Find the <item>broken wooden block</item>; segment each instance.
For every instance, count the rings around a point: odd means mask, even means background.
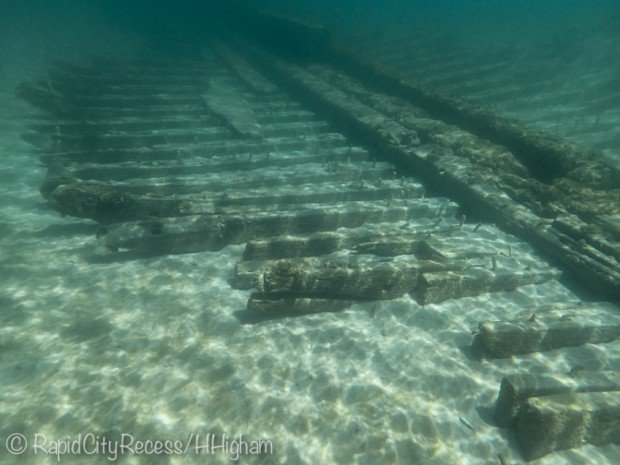
[[[567,315],[560,317],[533,316],[526,320],[500,321],[484,322],[479,324],[479,331],[473,344],[481,349],[485,355],[494,358],[503,358],[516,355],[556,349],[564,347],[578,346],[587,343],[604,343],[612,341],[620,335],[620,318],[610,312],[605,312],[606,319],[593,319],[591,315]]]
[[[419,270],[419,265],[413,259],[410,264],[405,263],[370,261],[368,263],[358,262],[341,263],[337,261],[324,261],[321,267],[309,269],[283,260],[263,274],[259,283],[259,289],[266,293],[284,293],[302,295],[324,296],[332,298],[375,299],[386,299],[395,298],[405,294],[416,287]]]
[[[608,392],[559,394],[528,399],[521,408],[516,426],[516,438],[524,458],[529,461],[558,450],[576,448],[588,443],[595,445],[620,444],[620,391]]]
[[[528,398],[539,397],[563,393],[580,392],[620,391],[620,378],[613,371],[597,372],[576,370],[570,374],[562,375],[530,374],[505,376],[502,380],[500,390],[495,409],[494,417],[498,426],[503,427],[511,426],[516,421],[520,407]]]
[[[103,223],[133,219],[137,217],[140,210],[139,205],[135,198],[129,194],[123,193],[104,185],[84,184],[70,184],[57,186],[50,195],[50,205],[62,213],[85,218],[90,218]]]
[[[246,261],[238,263],[235,270],[235,277],[232,284],[236,288],[248,289],[255,287],[267,295],[290,295],[340,299],[378,300],[396,298],[415,289],[420,272],[433,271],[458,270],[467,265],[465,261],[436,262],[427,260],[418,260],[413,256],[402,256],[386,259],[370,255],[353,255],[342,257],[333,255],[328,257],[313,257],[271,261]]]
[[[421,305],[432,303],[438,303],[448,299],[460,298],[467,296],[474,296],[488,292],[509,291],[528,284],[540,284],[560,276],[560,272],[550,269],[544,270],[506,271],[508,270],[494,271],[477,267],[473,267],[464,272],[425,273],[421,277],[419,285],[414,295],[417,302]]]
[[[82,184],[66,184],[60,185],[53,190],[48,200],[51,207],[62,213],[78,217],[93,219],[101,223],[112,223],[124,221],[153,218],[181,216],[189,213],[191,207],[188,202],[172,199],[153,199],[145,197],[139,197],[119,191],[106,185],[80,183]]]

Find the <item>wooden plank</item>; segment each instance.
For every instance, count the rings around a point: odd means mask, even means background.
[[[83,149],[90,150],[127,150],[172,144],[205,144],[224,141],[230,139],[231,133],[226,127],[212,127],[198,129],[163,131],[158,130],[146,132],[121,134],[89,134],[77,136],[53,136],[52,138],[59,151],[69,151]]]
[[[620,335],[620,318],[616,313],[604,311],[589,312],[570,312],[561,316],[540,314],[536,313],[525,319],[502,321],[483,322],[479,324],[479,331],[474,342],[475,346],[480,347],[486,356],[493,358],[502,358],[517,355],[581,345],[587,343],[604,343],[612,341]]]
[[[312,259],[281,260],[259,264],[255,262],[245,269],[244,280],[249,281],[248,271],[253,270],[253,285],[268,297],[280,295],[338,299],[375,300],[391,299],[402,296],[416,288],[420,272],[460,269],[467,265],[463,262],[450,262],[444,263],[418,260],[413,256],[402,256],[389,259],[381,259],[372,255],[357,255],[345,257],[324,257]]]
[[[464,272],[425,273],[420,278],[419,285],[414,294],[416,301],[421,305],[441,302],[445,300],[477,295],[488,292],[511,291],[521,286],[532,284],[541,284],[559,277],[561,273],[552,269],[515,271],[511,270],[490,270],[477,267],[473,267]]]
[[[144,156],[140,155],[135,161],[123,161],[115,163],[79,163],[63,164],[64,169],[80,180],[112,180],[119,181],[127,179],[144,178],[156,178],[192,174],[221,173],[227,171],[246,171],[274,167],[283,167],[321,162],[324,156],[317,153],[272,153],[268,152],[258,153],[251,152],[239,154],[234,160],[229,157],[214,157],[208,158],[178,151],[171,154],[169,159],[152,159],[144,160]],[[332,150],[331,159],[337,159],[342,163],[360,163],[369,160],[368,152],[360,148],[353,147]]]
[[[178,198],[156,198],[128,194],[105,185],[97,184],[66,184],[58,186],[51,194],[48,199],[51,206],[62,213],[74,216],[93,219],[103,223],[110,223],[151,218],[175,217],[205,214],[237,214],[253,212],[273,212],[299,209],[302,204],[306,208],[320,208],[321,204],[355,202],[398,201],[423,197],[424,190],[422,186],[416,183],[403,184],[399,181],[384,181],[380,187],[369,186],[363,189],[358,189],[356,183],[352,189],[337,183],[324,183],[296,186],[281,186],[270,189],[230,189],[220,193],[216,192],[202,193],[200,197]]]
[[[339,182],[348,184],[353,183],[359,187],[362,181],[362,188],[370,183],[380,183],[382,179],[394,178],[395,173],[391,165],[377,163],[373,169],[371,163],[365,163],[360,167],[348,166],[344,164],[328,164],[310,163],[306,165],[281,168],[271,167],[264,169],[258,174],[250,170],[236,172],[204,174],[166,177],[146,179],[138,178],[119,181],[111,181],[107,183],[109,187],[121,192],[138,195],[155,195],[159,196],[186,195],[210,192],[222,192],[231,186],[241,189],[254,189],[285,185],[298,186],[310,183]],[[45,182],[45,190],[51,192],[59,185],[64,184],[76,184],[81,182],[64,171],[50,172]],[[91,182],[83,182],[80,184],[99,184]]]
[[[327,299],[304,297],[275,297],[258,293],[253,293],[249,299],[247,305],[248,310],[259,313],[270,314],[270,316],[302,314],[339,311],[347,308],[356,303],[356,300],[336,299]]]
[[[328,151],[317,158],[324,158],[329,161],[332,155],[338,155],[339,151],[346,149],[344,136],[338,134],[330,133],[307,137],[303,139],[273,139],[266,141],[231,140],[207,144],[188,143],[171,146],[161,146],[157,148],[144,148],[125,150],[96,150],[61,152],[53,154],[44,154],[41,158],[44,163],[48,164],[59,160],[77,162],[90,162],[103,164],[123,162],[130,160],[152,161],[163,160],[178,160],[179,154],[183,157],[198,157],[207,159],[212,157],[225,156],[229,157],[230,161],[235,161],[236,157],[243,159],[246,167],[250,154],[263,152],[270,153],[266,157],[283,155],[283,151],[297,151],[314,153],[318,151]]]
[[[438,228],[432,227],[438,220],[434,218],[421,218],[408,223],[387,225],[383,224],[378,227],[374,225],[367,225],[351,230],[346,229],[341,231],[316,233],[305,236],[280,236],[263,240],[249,241],[246,245],[243,256],[243,260],[271,260],[283,258],[304,257],[329,254],[344,249],[350,249],[357,253],[362,253],[380,255],[377,244],[384,244],[389,240],[402,245],[401,250],[409,254],[416,253],[421,242],[432,232],[437,232]],[[446,226],[451,222],[447,218],[445,229],[457,226],[455,221],[452,226]]]
[[[395,298],[403,295],[416,287],[420,266],[415,260],[386,262],[381,263],[371,257],[366,264],[361,256],[355,261],[350,260],[345,263],[337,261],[324,261],[318,268],[306,268],[297,263],[282,261],[278,262],[260,277],[258,284],[258,289],[266,293],[277,293],[346,299],[374,299],[378,300]]]
[[[341,227],[357,227],[366,223],[405,221],[410,218],[449,216],[456,212],[457,205],[441,199],[420,199],[410,201],[406,206],[368,205],[330,206],[296,212],[266,213],[252,213],[245,215],[208,215],[158,219],[147,221],[106,226],[98,231],[98,237],[101,243],[111,250],[126,249],[147,250],[151,252],[168,253],[178,253],[205,250],[218,250],[225,245],[242,243],[249,240],[281,234],[304,234],[313,232],[334,230]]]
[[[293,258],[284,260],[248,260],[237,262],[233,278],[231,282],[232,287],[236,289],[242,289],[263,288],[264,275],[275,270],[285,271],[286,269],[313,270],[319,272],[326,269],[332,270],[338,267],[349,269],[355,269],[360,267],[360,263],[367,267],[376,262],[376,258],[371,255],[362,256],[352,255],[326,254],[320,256],[314,256]]]
[[[236,288],[258,288],[262,293],[301,296],[329,297],[339,299],[389,299],[410,293],[423,305],[451,298],[512,289],[525,284],[544,282],[559,275],[554,270],[546,269],[527,271],[510,271],[494,272],[475,267],[470,260],[451,260],[437,261],[420,259],[413,255],[401,255],[390,258],[380,258],[375,255],[353,255],[343,257],[290,259],[275,261],[250,261],[237,263],[232,285]],[[434,277],[441,281],[441,288],[429,293],[428,282]],[[446,276],[456,276],[460,279],[458,287],[451,281],[446,284]]]
[[[137,120],[128,118],[123,120],[116,118],[107,121],[105,120],[94,121],[90,120],[84,121],[60,120],[56,121],[52,124],[33,124],[29,126],[38,132],[45,133],[52,135],[62,134],[66,136],[79,136],[93,133],[124,132],[129,133],[133,131],[138,132],[172,129],[182,129],[203,128],[217,124],[217,120],[209,115],[197,118],[193,117],[174,117],[151,119],[143,119]]]

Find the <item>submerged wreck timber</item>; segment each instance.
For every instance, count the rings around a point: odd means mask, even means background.
[[[96,238],[111,254],[138,253],[169,254],[216,250],[230,244],[246,244],[243,256],[232,271],[231,286],[253,291],[247,309],[264,317],[339,310],[361,301],[393,299],[409,293],[420,306],[485,293],[508,291],[566,277],[567,286],[580,281],[602,300],[620,300],[620,177],[617,168],[594,151],[581,149],[536,130],[399,78],[329,43],[327,31],[265,15],[239,16],[227,41],[210,42],[196,59],[95,60],[89,65],[58,63],[45,79],[24,83],[18,90],[25,99],[51,113],[47,124],[38,124],[26,138],[38,144],[48,171],[40,191],[58,212],[101,222]],[[588,442],[595,444],[620,443],[618,379],[611,374],[588,372],[588,376],[545,377],[518,373],[503,380],[495,415],[498,425],[513,427],[526,460]],[[527,310],[513,320],[481,322],[471,349],[480,357],[493,359],[578,345],[614,342],[620,333],[618,314],[605,301],[578,306],[569,303]],[[286,47],[273,38],[286,33]],[[241,32],[252,29],[252,39]]]

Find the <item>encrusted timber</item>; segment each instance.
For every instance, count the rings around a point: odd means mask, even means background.
[[[580,447],[587,443],[595,445],[620,444],[620,391],[596,392],[559,394],[528,399],[520,409],[516,427],[516,438],[524,458],[529,461],[538,458],[555,451]]]
[[[304,261],[279,261],[257,276],[256,286],[267,295],[272,294],[295,295],[299,296],[310,295],[315,297],[346,298],[359,300],[368,299],[378,300],[393,299],[415,289],[421,269],[449,268],[449,265],[442,265],[435,263],[423,263],[412,260],[401,260],[381,261],[372,259],[361,261],[362,256],[359,260],[342,263],[337,260],[324,260],[316,266],[305,266]]]
[[[281,315],[302,314],[339,311],[348,308],[357,302],[355,300],[337,299],[329,299],[309,297],[288,296],[284,297],[276,297],[269,295],[264,295],[259,293],[255,293],[250,296],[247,305],[247,309],[253,312],[269,314],[270,315]]]
[[[514,355],[525,354],[581,345],[587,343],[603,343],[610,342],[620,336],[620,318],[612,312],[594,313],[583,311],[568,313],[562,316],[533,314],[528,318],[513,320],[484,322],[479,324],[479,331],[474,341],[474,347],[490,358],[505,358]]]
[[[156,184],[144,178],[136,178],[132,180],[126,180],[113,184],[116,190],[126,193],[138,195],[147,195],[151,194],[161,196],[199,194],[206,192],[222,192],[232,186],[238,189],[266,188],[285,182],[290,185],[302,185],[310,183],[322,183],[331,182],[352,183],[358,187],[360,180],[366,183],[375,183],[394,176],[393,166],[386,163],[378,164],[375,168],[369,167],[361,170],[352,166],[341,166],[338,171],[323,169],[319,163],[315,163],[307,165],[305,172],[301,172],[293,167],[289,167],[273,172],[267,176],[259,177],[249,176],[243,173],[231,172],[227,175],[220,173],[216,176],[210,176],[208,180],[206,176],[190,177],[184,180],[165,179]],[[49,170],[48,175],[40,189],[44,196],[48,197],[57,186],[64,184],[76,184],[81,182],[71,172],[63,167],[54,168]]]
[[[391,256],[413,254],[417,253],[422,243],[432,234],[446,233],[455,226],[438,229],[429,224],[414,226],[413,230],[401,228],[385,231],[385,227],[380,230],[361,230],[355,229],[344,232],[322,232],[304,236],[283,236],[261,240],[251,241],[246,244],[243,257],[244,260],[273,260],[287,258],[316,256],[329,254],[344,249],[351,249],[357,253],[370,253],[380,256]]]
[[[500,270],[495,271],[478,268],[473,268],[465,272],[435,272],[422,274],[417,287],[413,294],[417,302],[421,305],[426,305],[432,303],[439,303],[446,300],[478,295],[489,292],[512,291],[519,287],[531,284],[541,284],[559,277],[560,273],[554,270],[534,270],[530,271]]]
[[[154,149],[108,150],[87,151],[83,150],[53,154],[45,154],[41,156],[41,161],[47,165],[59,160],[63,162],[108,164],[129,161],[140,161],[149,162],[161,160],[178,160],[179,150],[189,157],[211,158],[224,156],[231,157],[235,155],[235,159],[230,160],[231,164],[248,164],[246,160],[240,160],[243,153],[247,156],[254,152],[268,152],[276,150],[275,144],[262,141],[251,141],[246,139],[240,140],[234,139],[206,145],[189,144],[181,147],[172,149],[164,147]],[[336,152],[336,156],[340,156],[340,152],[344,146],[344,137],[335,138],[332,133],[329,139],[316,139],[312,142],[318,151],[327,148]],[[307,140],[294,139],[279,141],[277,145],[278,150],[302,151],[307,145]],[[277,151],[269,159],[280,156]],[[358,154],[354,153],[351,157],[352,162]],[[364,159],[368,154],[364,152]]]
[[[410,200],[420,196],[423,191],[420,185],[402,186],[397,182],[384,181],[383,185],[394,184],[392,188],[385,187],[378,189],[371,188],[364,190],[339,189],[333,182],[318,186],[315,192],[308,193],[300,190],[293,185],[270,190],[231,190],[224,193],[206,192],[187,199],[160,198],[128,194],[103,184],[89,183],[62,184],[55,188],[48,198],[49,205],[64,214],[93,219],[102,223],[110,223],[145,219],[186,216],[224,212],[240,214],[259,211],[292,210],[299,208],[300,204],[305,205],[326,203],[362,202],[401,199]]]
[[[199,215],[176,218],[161,218],[142,222],[124,223],[108,226],[100,229],[97,235],[101,243],[111,250],[122,249],[130,249],[146,251],[153,253],[185,253],[206,250],[220,250],[224,245],[244,243],[249,240],[283,234],[305,234],[314,232],[334,230],[342,227],[355,228],[367,223],[406,221],[411,218],[425,217],[454,216],[458,205],[443,200],[423,199],[414,201],[406,206],[356,205],[345,209],[337,204],[330,205],[320,209],[311,209],[298,212],[286,211],[278,213],[250,213],[243,215]]]
[[[150,178],[196,174],[221,173],[225,175],[227,171],[244,171],[275,167],[284,168],[323,161],[323,157],[316,154],[289,156],[282,156],[278,154],[271,154],[266,150],[256,154],[251,151],[248,156],[240,147],[238,156],[233,160],[229,157],[204,158],[193,156],[191,152],[180,155],[176,150],[173,155],[162,161],[153,162],[159,159],[160,153],[155,152],[153,159],[147,159],[148,155],[135,151],[135,161],[128,157],[119,163],[99,164],[95,162],[65,162],[67,166],[62,167],[65,171],[69,171],[78,179],[101,181],[121,181],[138,178]],[[347,162],[362,163],[368,159],[368,153],[360,148],[349,152],[339,151],[334,151],[329,161],[336,160]],[[50,159],[46,163],[51,164],[54,160]],[[161,157],[167,156],[164,152]],[[146,160],[148,163],[139,163]]]
[[[414,255],[401,255],[390,258],[380,258],[373,255],[359,255],[352,258],[302,258],[273,261],[245,261],[237,263],[232,286],[239,289],[259,288],[264,299],[278,300],[278,296],[366,300],[387,300],[411,293],[421,305],[466,296],[473,296],[488,292],[511,290],[523,285],[545,282],[558,275],[552,270],[522,271],[494,271],[472,268],[467,260],[418,260]],[[433,280],[440,283],[429,292],[428,282]],[[456,278],[461,285],[454,284]]]
[[[579,392],[591,392],[620,391],[620,379],[616,373],[612,371],[597,372],[587,371],[575,371],[577,372],[565,375],[534,374],[510,375],[503,378],[501,383],[500,390],[495,408],[494,418],[497,425],[501,427],[514,426],[521,406],[530,398],[566,393]]]
[[[616,301],[620,301],[620,272],[582,251],[578,241],[544,224],[538,216],[511,199],[493,184],[477,185],[458,169],[452,172],[417,155],[415,149],[416,134],[413,130],[410,137],[404,139],[400,128],[395,128],[393,124],[384,127],[380,121],[385,120],[384,116],[298,67],[288,64],[256,49],[251,49],[254,63],[320,113],[329,115],[332,120],[346,128],[361,140],[380,151],[394,161],[420,175],[434,188],[446,195],[463,203],[467,208],[478,212],[496,223],[506,231],[524,238],[549,257],[564,265],[579,281],[598,293]],[[544,160],[554,160],[553,156],[548,155]],[[398,140],[409,140],[412,146]],[[451,102],[449,107],[456,111]],[[566,160],[574,160],[567,155]],[[378,80],[381,75],[374,75]],[[437,117],[443,116],[435,113]]]

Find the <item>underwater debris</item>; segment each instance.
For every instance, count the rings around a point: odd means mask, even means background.
[[[104,185],[94,184],[71,184],[58,186],[52,193],[50,197],[50,205],[61,212],[75,216],[94,219],[100,222],[105,223],[135,218],[140,210],[138,201],[132,196]]]
[[[503,321],[495,321],[483,322],[479,324],[480,333],[478,342],[484,350],[485,354],[491,358],[505,358],[514,355],[531,353],[581,345],[587,343],[603,343],[612,341],[620,336],[620,319],[609,312],[599,312],[604,322],[593,321],[585,317],[581,318],[576,318],[570,321],[565,321],[558,317],[548,316],[543,317],[534,313],[526,322],[522,319]]]
[[[517,442],[525,459],[529,461],[543,456],[555,451],[580,447],[585,443],[590,443],[596,445],[603,445],[616,442],[617,434],[610,433],[620,428],[620,395],[616,392],[574,392],[528,398],[520,408],[516,426],[516,435]]]

